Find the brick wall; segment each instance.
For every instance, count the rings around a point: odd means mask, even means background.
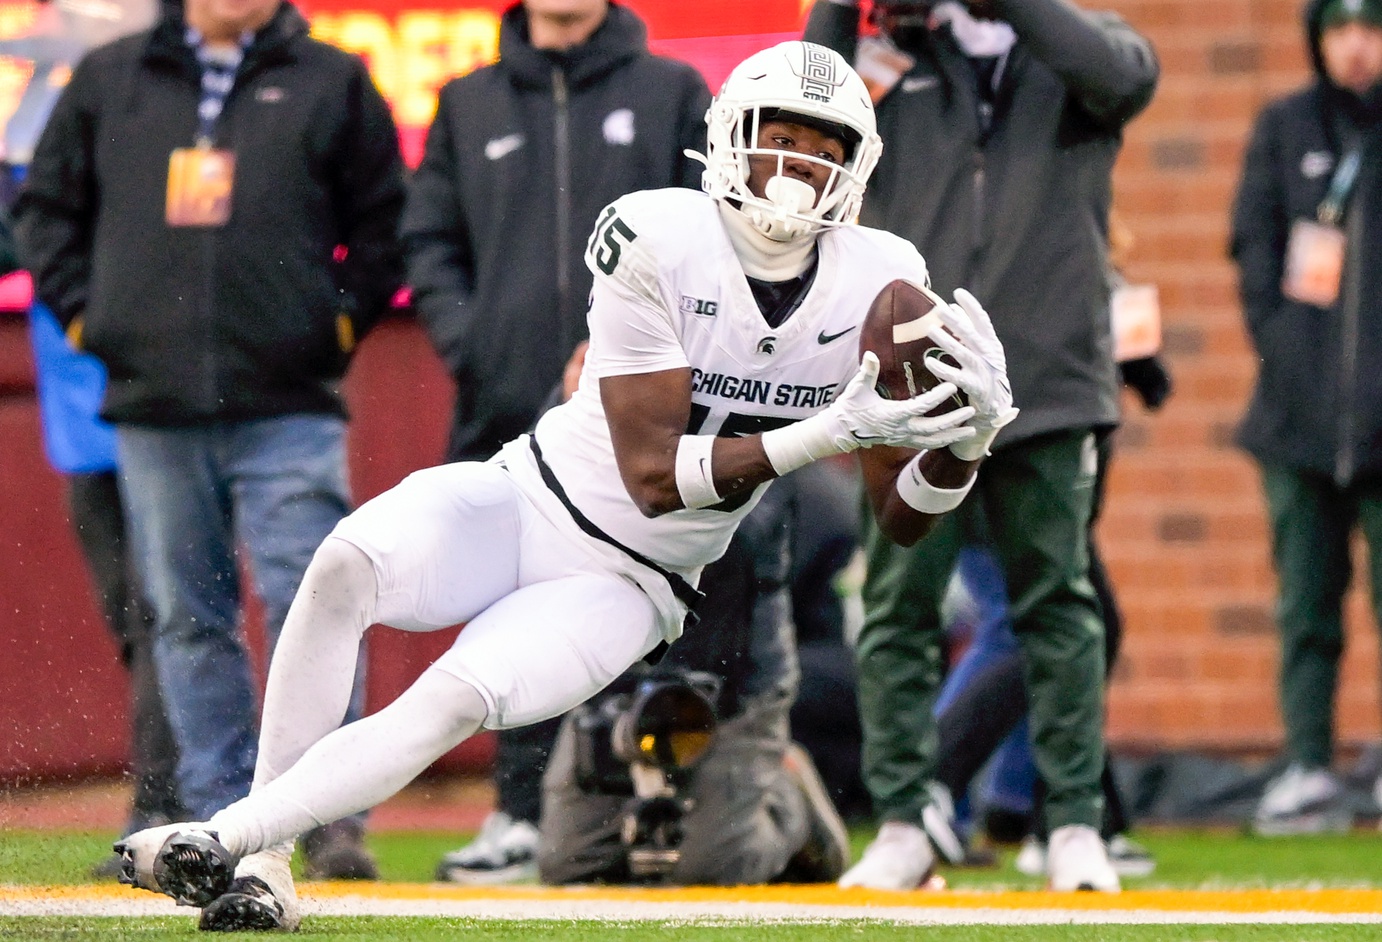
[[[1153,103],[1131,126],[1115,178],[1115,204],[1137,239],[1128,272],[1133,280],[1156,282],[1162,296],[1166,355],[1177,385],[1174,396],[1159,414],[1149,415],[1129,396],[1098,538],[1126,614],[1126,642],[1109,694],[1109,735],[1118,747],[1193,747],[1265,752],[1280,746],[1281,726],[1275,698],[1277,645],[1273,617],[1274,586],[1260,483],[1255,467],[1230,441],[1249,394],[1256,370],[1236,299],[1236,273],[1226,257],[1228,215],[1252,121],[1263,103],[1302,84],[1309,76],[1299,4],[1293,0],[1119,0],[1111,5],[1153,41],[1163,65],[1163,78]],[[1337,710],[1340,743],[1348,748],[1377,739],[1379,732],[1377,640],[1361,577],[1346,606],[1348,644]]]

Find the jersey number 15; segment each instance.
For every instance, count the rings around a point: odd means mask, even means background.
[[[597,224],[590,238],[587,250],[593,257],[598,268],[606,275],[612,275],[618,265],[623,248],[620,239],[626,244],[634,241],[638,236],[622,219],[618,218],[614,209],[609,207]]]

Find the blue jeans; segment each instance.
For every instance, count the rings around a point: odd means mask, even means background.
[[[249,659],[238,628],[242,614],[239,557],[245,551],[255,591],[263,602],[271,651],[304,572],[319,544],[348,511],[344,421],[331,415],[297,414],[258,420],[180,427],[118,426],[117,441],[120,482],[132,543],[155,618],[154,658],[161,688],[180,754],[177,775],[182,804],[200,821],[248,793],[255,765],[257,700]],[[362,686],[358,677],[350,719],[358,717]]]
[[[947,675],[938,695],[934,710],[936,715],[944,712],[974,677],[997,660],[1011,655],[1019,650],[1009,611],[1006,582],[994,551],[980,546],[965,546],[959,550],[955,563],[958,576],[963,582],[974,604],[974,623],[972,640],[962,656]]]
[[[963,581],[976,608],[973,640],[948,675],[939,693],[935,709],[937,717],[949,707],[974,678],[999,661],[1014,656],[1020,648],[1012,627],[1006,581],[994,552],[989,548],[971,545],[961,548],[956,559],[957,574]],[[987,767],[987,776],[976,796],[982,806],[995,806],[1018,812],[1029,812],[1032,808],[1036,774],[1027,720],[1025,716],[999,745]],[[965,824],[972,814],[967,794],[954,796],[958,814]]]

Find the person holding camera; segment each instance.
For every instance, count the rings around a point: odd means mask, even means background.
[[[590,882],[743,885],[770,882],[834,882],[849,864],[847,831],[807,751],[791,741],[788,720],[799,678],[788,592],[790,540],[801,508],[795,474],[779,480],[741,524],[725,554],[702,572],[699,620],[655,667],[640,663],[564,719],[544,778],[538,866],[542,882],[559,884]],[[665,749],[651,745],[648,735],[665,740]]]

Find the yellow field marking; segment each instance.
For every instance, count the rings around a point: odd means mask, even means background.
[[[468,887],[440,884],[336,882],[308,884],[299,888],[305,901],[351,898],[396,901],[502,902],[507,901],[588,901],[654,904],[782,904],[807,906],[965,909],[1062,910],[1117,912],[1292,913],[1331,915],[1374,915],[1382,913],[1382,889],[1347,889],[1133,890],[1119,894],[1006,891],[886,892],[857,889],[842,890],[829,885],[729,887],[648,888],[584,887],[560,888],[530,886]],[[0,912],[6,904],[87,900],[94,902],[157,898],[118,884],[80,886],[0,886]]]

